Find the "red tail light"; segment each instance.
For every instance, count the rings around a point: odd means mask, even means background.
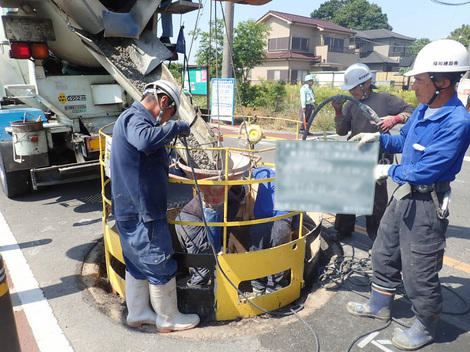
[[[16,59],[28,59],[32,56],[31,55],[30,49],[28,43],[11,43],[10,56],[11,58]]]
[[[14,59],[27,59],[31,58],[38,59],[46,59],[49,55],[49,51],[48,47],[46,43],[38,43],[16,42],[11,42],[10,57]]]

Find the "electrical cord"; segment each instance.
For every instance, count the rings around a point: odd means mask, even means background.
[[[321,286],[327,289],[338,288],[342,287],[364,298],[369,299],[369,296],[363,294],[344,285],[347,281],[356,286],[369,286],[371,281],[371,276],[372,270],[370,258],[357,259],[354,254],[354,247],[351,246],[353,252],[352,256],[345,257],[339,256],[330,260],[330,263],[320,269],[321,272],[318,279]],[[453,312],[443,310],[441,313],[451,315],[466,315],[470,310],[470,305],[465,299],[451,288],[445,285],[440,285],[449,291],[457,297],[464,305],[465,309],[461,311]],[[410,328],[410,326],[397,319],[393,318],[384,326],[361,335],[353,340],[347,351],[349,352],[358,340],[375,332],[383,330],[389,326],[392,321],[406,328]],[[351,281],[353,274],[367,278],[368,284],[362,284]],[[400,294],[411,303],[404,289],[401,285],[396,292]]]
[[[313,329],[303,318],[298,315],[298,312],[304,308],[303,304],[302,304],[289,308],[290,312],[279,312],[267,310],[261,307],[250,300],[246,296],[229,278],[221,266],[218,260],[218,256],[214,246],[213,240],[208,230],[209,227],[205,217],[204,212],[202,212],[202,218],[204,225],[205,234],[212,251],[216,264],[223,276],[238,293],[241,296],[250,304],[263,312],[274,316],[278,316],[282,317],[294,315],[308,328],[314,337],[316,348],[316,352],[320,352],[320,345],[318,337],[316,333]],[[197,194],[201,207],[203,206],[203,202],[192,160],[190,155],[186,137],[179,138],[180,139],[186,150],[189,165],[194,176],[194,182]]]

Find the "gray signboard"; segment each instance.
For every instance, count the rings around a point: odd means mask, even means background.
[[[374,168],[377,164],[379,149],[378,143],[368,143],[360,148],[356,142],[333,141],[276,141],[276,162],[275,209],[279,210],[324,212],[329,213],[353,214],[372,215],[375,187]]]

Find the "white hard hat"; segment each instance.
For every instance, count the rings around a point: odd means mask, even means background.
[[[350,90],[358,85],[367,81],[373,77],[371,72],[368,66],[364,64],[360,63],[355,63],[349,67],[345,72],[344,77],[344,84],[342,87],[343,90]]]
[[[305,76],[304,80],[305,82],[309,81],[314,80],[314,79],[313,75],[309,74]]]
[[[406,76],[412,76],[423,73],[446,72],[464,72],[469,70],[469,55],[465,47],[457,41],[449,39],[445,39],[432,42],[423,47],[419,52],[416,58],[412,69],[404,74]]]
[[[180,104],[180,100],[179,97],[180,93],[177,87],[172,83],[166,80],[157,80],[157,81],[150,83],[148,83],[145,87],[145,91],[150,90],[155,90],[157,94],[159,93],[163,93],[170,97],[173,101],[175,104],[176,110],[178,110]]]

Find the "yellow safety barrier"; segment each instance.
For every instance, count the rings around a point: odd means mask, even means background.
[[[247,178],[230,179],[228,163],[228,156],[235,152],[247,153],[256,165],[274,166],[274,164],[260,162],[252,151],[238,148],[207,148],[221,150],[221,154],[226,156],[223,180],[208,179],[197,179],[199,187],[222,187],[224,199],[224,221],[207,223],[208,226],[219,226],[223,228],[223,239],[222,252],[218,254],[214,269],[215,273],[213,312],[212,316],[217,320],[231,320],[241,317],[249,317],[264,313],[249,303],[251,301],[266,310],[274,310],[292,303],[298,298],[307,278],[303,275],[311,275],[312,267],[319,258],[320,244],[320,231],[322,218],[320,213],[308,214],[314,225],[307,228],[304,224],[304,214],[293,212],[272,218],[260,219],[253,219],[252,213],[258,183],[275,181],[275,178],[263,179],[251,179],[251,170]],[[254,252],[228,253],[229,243],[230,227],[241,227],[273,221],[300,214],[300,230],[293,234],[293,239],[289,243],[272,248]],[[100,132],[101,155],[100,159],[102,179],[103,219],[106,266],[110,283],[114,292],[125,298],[124,264],[119,237],[111,221],[110,180],[106,175],[107,161],[109,157],[109,135],[102,132],[110,126],[105,126]],[[289,285],[272,293],[246,299],[236,290],[244,282],[278,273],[290,271],[290,281]],[[241,210],[243,220],[227,222],[229,188],[234,185],[247,185],[249,189],[244,206]],[[174,220],[178,211],[173,210],[167,217],[170,228],[176,224],[199,226],[204,226],[204,222],[183,222]],[[194,185],[194,180],[170,175],[170,183]],[[272,151],[274,147],[256,151],[257,156],[265,151]],[[178,290],[188,290],[186,286]]]

